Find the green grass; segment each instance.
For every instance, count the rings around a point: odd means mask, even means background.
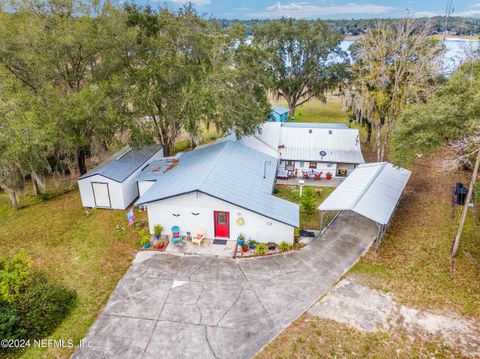
[[[75,290],[78,295],[77,304],[70,314],[51,336],[56,339],[73,340],[77,343],[83,338],[103,307],[117,283],[130,265],[136,246],[138,235],[134,229],[128,229],[123,233],[116,232],[115,225],[126,226],[125,211],[88,210],[89,216],[82,207],[78,191],[74,190],[44,202],[32,196],[23,197],[21,201],[23,208],[16,210],[12,209],[5,193],[0,193],[0,252],[2,256],[9,256],[22,249],[31,257],[36,268],[46,272],[49,278]],[[27,351],[17,353],[16,357],[29,358],[68,358],[74,350],[63,348],[37,349],[31,348]]]
[[[412,307],[432,310],[436,309],[454,311],[480,322],[480,212],[470,211],[467,220],[461,242],[458,256],[453,267],[450,257],[450,251],[460,213],[458,207],[455,220],[451,220],[451,190],[457,180],[469,183],[468,172],[446,173],[439,165],[449,154],[444,152],[418,159],[403,198],[377,253],[372,250],[358,262],[349,273],[356,273],[365,285],[394,295],[398,302]],[[403,332],[376,333],[362,333],[342,324],[313,317],[305,314],[284,331],[256,357],[261,358],[314,357],[322,358],[335,357],[462,357],[461,353],[440,343],[433,337],[431,341],[409,340]],[[316,105],[310,115],[306,113],[296,119],[317,122],[333,122],[344,117],[338,99],[336,104]],[[286,188],[280,190],[279,197],[294,201],[294,196]],[[301,217],[302,225],[318,223],[316,219]],[[371,158],[371,148],[363,146],[362,150],[366,158]],[[337,116],[332,116],[327,109],[338,110]],[[365,138],[366,130],[360,129],[361,137]]]
[[[335,123],[348,123],[348,116],[346,112],[342,111],[342,104],[339,97],[329,96],[326,103],[315,99],[311,100],[297,108],[295,114],[295,119],[291,122],[312,122]],[[279,104],[288,107],[285,102],[280,101]]]
[[[298,186],[286,185],[277,185],[275,188],[275,194],[276,196],[295,203],[300,204],[299,191]],[[300,213],[300,229],[314,229],[318,230],[320,226],[320,215],[319,211],[315,210],[314,214],[306,214],[301,206]],[[315,199],[315,207],[318,207],[324,200],[334,189],[333,187],[313,187],[316,191],[317,195]]]

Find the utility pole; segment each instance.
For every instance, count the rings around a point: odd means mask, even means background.
[[[452,246],[451,257],[453,258],[456,256],[462,233],[464,225],[468,211],[468,207],[472,197],[473,191],[477,176],[480,165],[480,147],[477,151],[477,156],[475,165],[467,196],[464,206],[460,222],[455,239]]]

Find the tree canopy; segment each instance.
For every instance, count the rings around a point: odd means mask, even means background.
[[[253,45],[262,51],[260,59],[268,79],[269,87],[278,98],[283,98],[287,101],[290,111],[290,116],[294,118],[295,108],[315,97],[325,101],[325,92],[335,88],[344,75],[345,63],[341,61],[343,53],[339,46],[343,36],[339,33],[334,31],[322,21],[311,21],[288,19],[284,18],[279,20],[266,22],[254,28]]]
[[[462,65],[452,74],[447,83],[443,86],[425,103],[420,103],[412,106],[402,115],[394,132],[393,139],[393,151],[392,156],[400,163],[412,161],[417,154],[422,154],[434,151],[445,145],[459,141],[463,142],[463,147],[460,143],[461,156],[469,153],[471,149],[480,147],[480,61],[471,61]]]
[[[358,122],[363,123],[368,122],[369,128],[374,127],[376,132],[376,139],[375,143],[378,161],[383,161],[388,145],[390,135],[396,124],[398,118],[406,107],[412,103],[425,101],[434,91],[437,83],[441,76],[441,57],[444,51],[439,42],[428,37],[429,29],[428,24],[419,24],[413,20],[398,21],[394,26],[383,23],[369,30],[352,48],[352,53],[354,60],[351,70],[351,80],[346,94],[347,105]]]

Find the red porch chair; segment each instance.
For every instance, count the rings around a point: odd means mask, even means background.
[[[321,180],[321,177],[323,172],[317,172],[319,173],[315,173],[314,176],[314,180]]]

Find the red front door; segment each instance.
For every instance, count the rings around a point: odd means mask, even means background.
[[[214,211],[215,234],[215,237],[229,238],[229,212]]]

